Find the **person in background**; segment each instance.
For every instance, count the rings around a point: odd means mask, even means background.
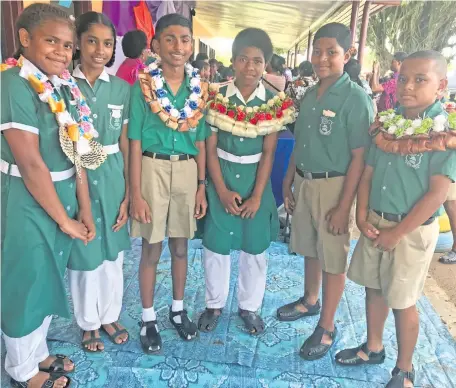
[[[147,38],[146,34],[140,30],[133,30],[126,33],[122,41],[122,47],[124,55],[127,57],[116,72],[116,76],[124,80],[132,86],[137,80],[139,71],[145,66],[144,64],[149,54]]]
[[[231,81],[233,78],[234,80],[234,71],[231,66],[229,67],[223,67],[225,68],[221,69],[220,76],[220,82],[224,82]]]
[[[200,77],[201,81],[208,82],[209,82],[210,76],[210,66],[208,62],[201,60],[197,60],[199,61],[194,61],[192,64],[193,67],[199,70]]]
[[[293,81],[293,77],[291,69],[287,67],[285,67],[284,70],[284,75],[286,79],[287,84],[288,83]]]
[[[273,56],[269,64],[267,65],[266,70],[267,74],[263,75],[263,82],[265,87],[270,91],[275,94],[285,90],[286,83],[286,79],[283,74],[285,62],[285,59],[274,53]]]
[[[397,80],[401,65],[408,54],[404,52],[396,52],[393,57],[390,69],[393,73],[391,77],[381,82],[379,78],[379,63],[374,61],[372,77],[370,85],[373,93],[381,93],[377,106],[379,112],[394,108],[396,106],[397,100],[396,96]]]
[[[219,73],[218,70],[219,66],[219,62],[214,58],[213,58],[209,60],[210,70],[210,82],[212,83],[216,83],[220,82],[221,78]]]
[[[310,61],[304,61],[299,65],[298,70],[298,77],[287,86],[286,92],[293,100],[298,114],[299,110],[300,103],[307,89],[315,84],[313,77],[314,73],[312,65]]]
[[[344,71],[349,75],[350,79],[364,89],[364,90],[372,99],[373,95],[372,90],[369,85],[367,81],[360,78],[361,68],[359,61],[353,58],[351,58],[344,67]]]
[[[209,63],[209,58],[207,54],[205,53],[198,53],[195,59],[195,61],[201,60],[206,62]]]

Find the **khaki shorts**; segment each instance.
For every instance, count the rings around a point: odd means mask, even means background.
[[[415,305],[421,295],[430,264],[432,260],[439,233],[439,225],[436,219],[432,224],[421,226],[403,238],[392,252],[383,252],[373,247],[372,241],[363,236],[359,240],[352,257],[348,273],[349,279],[368,288],[380,290],[390,308],[397,309],[404,309]],[[393,227],[397,223],[385,220],[371,210],[367,220],[377,228]]]
[[[347,271],[347,259],[350,243],[350,232],[344,235],[334,236],[327,229],[328,223],[325,219],[327,212],[338,205],[343,188],[345,177],[337,177],[326,179],[306,180],[295,173],[294,187],[295,207],[291,224],[290,251],[311,258],[318,258],[321,262],[323,271],[333,274],[341,274]],[[353,222],[353,208],[350,215],[349,227],[352,228]]]
[[[165,237],[180,238],[193,238],[196,230],[196,221],[194,217],[195,199],[197,188],[197,165],[194,159],[173,162],[166,160],[153,159],[149,157],[143,156],[142,161],[141,186],[142,196],[149,205],[151,213],[151,224],[143,224],[133,219],[131,229],[131,237],[144,237],[150,244],[163,241]]]
[[[453,184],[450,184],[449,193],[448,191],[447,199],[445,200],[450,201],[456,201],[456,183],[451,183]]]

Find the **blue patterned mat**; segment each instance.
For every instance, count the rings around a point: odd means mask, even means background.
[[[312,333],[319,317],[314,317],[290,323],[276,321],[275,314],[277,307],[296,299],[303,294],[303,257],[288,255],[286,244],[275,243],[270,246],[267,286],[262,312],[268,330],[260,337],[252,337],[244,331],[242,322],[237,315],[237,254],[233,254],[230,298],[215,333],[203,334],[195,341],[188,343],[181,341],[168,319],[168,310],[172,299],[169,249],[165,249],[159,268],[155,308],[158,314],[159,326],[163,341],[163,354],[158,356],[145,356],[138,342],[141,307],[137,275],[140,252],[139,241],[134,241],[133,249],[125,255],[124,271],[125,275],[124,309],[120,320],[130,331],[130,342],[122,347],[115,346],[103,335],[106,350],[102,353],[88,355],[80,347],[80,331],[73,320],[54,319],[48,337],[59,341],[49,341],[52,353],[65,353],[76,362],[76,372],[71,375],[73,382],[72,387],[166,387],[185,388],[189,387],[252,388],[345,387],[368,388],[383,387],[390,377],[390,371],[394,367],[397,348],[392,314],[388,319],[384,337],[388,360],[383,365],[357,368],[335,366],[334,354],[342,348],[355,346],[365,339],[364,289],[348,281],[336,318],[340,335],[333,351],[321,360],[314,362],[304,362],[297,353],[305,338]],[[423,297],[419,303],[421,330],[414,361],[418,367],[417,386],[441,388],[456,387],[456,344],[427,299]],[[204,279],[199,240],[191,243],[185,304],[191,317],[196,321],[204,306]],[[1,387],[9,386],[3,369]]]

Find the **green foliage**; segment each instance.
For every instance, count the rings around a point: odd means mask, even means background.
[[[380,63],[382,73],[388,70],[394,52],[401,51],[411,53],[419,50],[432,49],[440,52],[445,47],[449,46],[448,39],[456,34],[456,2],[450,1],[408,1],[397,7],[388,7],[370,18],[368,31],[367,44],[375,53],[376,58]]]

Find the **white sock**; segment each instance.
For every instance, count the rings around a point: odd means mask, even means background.
[[[143,322],[148,322],[156,320],[156,314],[153,306],[150,308],[143,308],[142,317]],[[140,335],[145,336],[146,334],[146,328],[144,325],[141,330]],[[158,333],[158,327],[156,323],[155,327]]]
[[[175,312],[182,311],[183,309],[183,300],[174,300],[173,298],[172,305],[172,311]],[[175,323],[180,324],[182,323],[181,318],[180,316],[174,316],[173,319]]]

